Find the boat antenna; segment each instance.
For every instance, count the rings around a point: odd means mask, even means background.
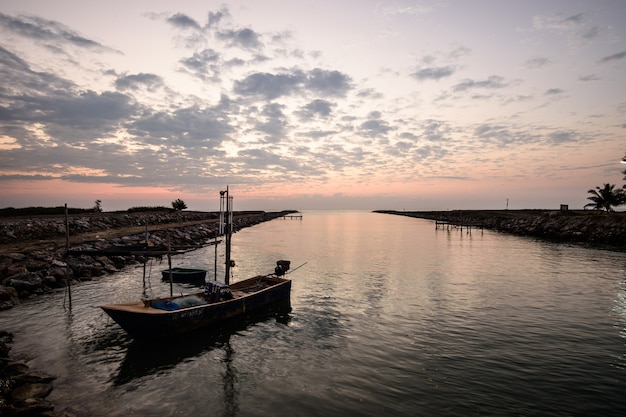
[[[225,284],[229,286],[230,276],[230,270],[233,263],[231,260],[231,241],[233,229],[233,206],[232,208],[233,197],[229,195],[229,188],[228,185],[225,191],[220,191],[220,233],[225,235],[225,241],[226,245],[225,252]]]

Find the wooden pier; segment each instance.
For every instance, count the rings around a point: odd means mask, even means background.
[[[456,229],[460,229],[462,232],[465,227],[467,233],[471,233],[472,228],[483,230],[483,223],[472,222],[460,220],[456,221],[446,220],[435,220],[436,230],[441,228],[442,229],[450,230],[451,228]]]
[[[283,220],[288,219],[295,219],[302,220],[303,218],[302,214],[288,214],[290,215],[285,215],[281,217]]]

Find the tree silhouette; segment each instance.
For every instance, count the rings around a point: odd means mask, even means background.
[[[606,183],[602,188],[598,186],[596,189],[591,189],[587,192],[592,195],[586,199],[593,201],[585,205],[585,208],[590,207],[597,210],[606,210],[607,212],[614,211],[614,206],[618,206],[626,203],[626,193],[621,189],[615,190],[615,185]]]
[[[187,209],[187,205],[186,204],[183,200],[179,199],[177,199],[171,203],[173,208],[178,211],[182,210]]]

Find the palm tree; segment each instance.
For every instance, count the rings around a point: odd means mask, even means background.
[[[613,207],[626,204],[626,193],[621,189],[614,190],[615,185],[606,183],[603,187],[596,187],[596,189],[591,189],[587,192],[592,195],[586,199],[593,202],[585,205],[585,207],[591,207],[597,210],[606,210],[607,212],[614,211]]]

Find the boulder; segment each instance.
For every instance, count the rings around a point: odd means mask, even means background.
[[[47,271],[47,275],[54,277],[57,281],[66,279],[69,273],[70,279],[72,276],[72,270],[64,266],[62,266],[64,267],[52,265],[54,266],[49,267]]]
[[[16,416],[45,416],[50,415],[46,413],[53,412],[55,405],[51,402],[42,398],[28,398],[28,399],[20,403],[11,406],[11,415]]]
[[[26,272],[26,273],[15,275],[5,280],[5,286],[13,287],[17,291],[21,298],[25,298],[24,295],[29,296],[27,294],[33,293],[42,286],[42,279],[38,274],[31,272]]]
[[[101,256],[94,259],[98,262],[99,262],[107,273],[111,273],[118,272],[119,270],[113,262],[112,260],[105,256]]]
[[[68,264],[70,268],[73,273],[73,276],[78,278],[89,277],[91,276],[91,269],[89,265],[82,259],[76,258],[71,258],[71,256],[68,260]]]
[[[18,298],[18,294],[14,287],[8,287],[1,285],[0,286],[0,301],[8,301],[12,299]]]
[[[26,384],[19,386],[12,391],[11,396],[13,401],[18,403],[22,403],[27,400],[33,398],[44,398],[49,395],[53,388],[52,383],[34,383],[30,384]]]

